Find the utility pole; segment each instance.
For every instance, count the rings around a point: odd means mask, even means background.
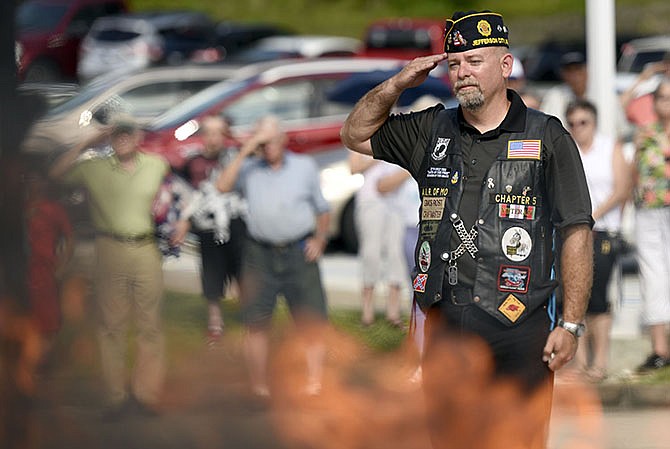
[[[586,0],[586,41],[588,80],[587,94],[588,98],[593,99],[597,107],[599,131],[607,135],[617,137],[618,132],[617,127],[620,105],[616,91],[615,77],[616,73],[616,58],[615,45],[616,41],[615,28],[615,0]]]

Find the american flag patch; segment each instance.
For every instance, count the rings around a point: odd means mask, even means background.
[[[533,159],[540,160],[541,146],[541,140],[510,140],[508,143],[508,148],[507,159]]]

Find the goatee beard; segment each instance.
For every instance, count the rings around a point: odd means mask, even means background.
[[[470,111],[478,111],[484,104],[484,97],[480,89],[478,84],[476,84],[465,82],[461,82],[455,84],[455,95],[461,107]],[[463,93],[461,89],[465,87],[473,87],[477,90],[469,89]]]
[[[462,108],[473,112],[479,110],[484,104],[484,99],[482,95],[478,93],[477,95],[461,95],[457,94],[456,97],[458,101]]]

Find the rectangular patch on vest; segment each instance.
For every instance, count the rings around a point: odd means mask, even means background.
[[[502,314],[512,322],[515,323],[525,310],[526,306],[517,298],[514,295],[510,294],[500,306],[498,309]]]
[[[527,293],[530,279],[530,267],[524,266],[516,266],[502,265],[499,270],[498,279],[498,290],[508,292]]]
[[[423,197],[422,199],[421,220],[440,220],[442,219],[446,201],[444,197]]]
[[[507,159],[531,159],[540,160],[541,148],[541,140],[508,140]]]
[[[437,234],[440,222],[438,221],[427,221],[420,224],[420,238],[423,240],[434,240]]]
[[[413,282],[413,287],[414,291],[422,293],[425,292],[425,289],[428,276],[427,274],[418,274],[415,278]]]

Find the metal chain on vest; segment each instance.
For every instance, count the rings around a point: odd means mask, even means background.
[[[478,232],[475,224],[469,233],[467,231],[460,217],[457,216],[452,219],[452,224],[457,233],[461,241],[459,245],[455,250],[451,251],[450,260],[454,261],[463,255],[467,251],[474,260],[478,251],[478,249],[474,243],[474,241],[478,234]]]
[[[467,231],[461,218],[457,214],[451,215],[452,224],[458,235],[461,241],[458,247],[454,250],[450,252],[449,265],[447,269],[447,273],[448,283],[451,285],[456,285],[458,281],[458,270],[456,260],[462,256],[467,251],[474,260],[478,250],[474,242],[478,234],[478,232],[475,224],[469,233]]]

